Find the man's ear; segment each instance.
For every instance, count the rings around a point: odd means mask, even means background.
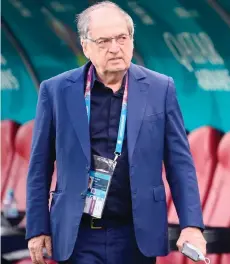
[[[81,39],[81,44],[83,51],[84,54],[87,59],[89,59],[89,55],[88,44],[86,40]]]

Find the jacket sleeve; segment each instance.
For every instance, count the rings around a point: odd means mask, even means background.
[[[164,161],[166,172],[166,176],[171,190],[172,196],[180,222],[181,229],[190,226],[201,228],[203,230],[204,228],[201,205],[196,173],[191,154],[182,116],[176,96],[175,86],[172,78],[169,78],[166,100],[166,119],[165,136],[164,157]]]
[[[49,194],[52,176],[54,168],[55,152],[55,137],[52,125],[52,109],[48,97],[48,93],[46,89],[45,82],[43,82],[40,87],[36,112],[33,134],[31,152],[27,181],[26,214],[26,240],[36,236],[44,234],[49,235],[50,233],[49,206],[48,208],[49,200]]]

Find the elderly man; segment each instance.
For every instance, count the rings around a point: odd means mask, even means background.
[[[45,81],[41,84],[36,116],[27,186],[27,237],[33,263],[44,263],[41,249],[45,248],[52,258],[60,262],[83,264],[109,264],[135,264],[154,263],[157,256],[167,255],[168,251],[167,212],[165,191],[162,179],[162,162],[164,161],[168,180],[180,220],[181,234],[177,244],[180,250],[186,240],[205,253],[206,243],[202,234],[203,227],[202,215],[195,170],[191,156],[181,114],[176,97],[174,84],[172,78],[149,70],[143,67],[132,64],[134,27],[131,17],[112,2],[102,2],[90,7],[77,16],[77,24],[83,50],[89,62],[82,67],[64,73]],[[57,184],[52,196],[51,208],[49,213],[48,198],[55,160],[57,167]]]

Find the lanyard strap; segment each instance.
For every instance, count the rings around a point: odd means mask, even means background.
[[[128,77],[126,74],[125,85],[124,93],[123,97],[121,113],[120,118],[118,134],[115,152],[114,151],[115,157],[114,161],[121,155],[123,142],[124,140],[125,128],[127,116],[127,105],[128,85]],[[91,92],[91,86],[93,71],[93,65],[91,65],[87,74],[87,79],[85,93],[85,99],[87,114],[88,118],[88,122],[90,122],[90,112]]]

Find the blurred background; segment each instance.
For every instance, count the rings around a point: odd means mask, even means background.
[[[135,24],[135,49],[133,62],[173,77],[176,85],[178,99],[182,112],[197,173],[205,223],[207,229],[205,234],[208,240],[208,254],[213,264],[230,264],[230,128],[230,0],[115,0],[117,4],[131,15]],[[2,262],[27,264],[32,263],[28,256],[27,245],[24,239],[25,216],[25,188],[30,151],[32,133],[39,87],[42,81],[60,73],[83,65],[86,61],[81,49],[74,20],[76,15],[96,1],[90,0],[2,0],[1,25],[1,162],[1,202],[2,206],[1,223]],[[168,220],[170,224],[170,243],[172,250],[176,249],[175,242],[178,235],[178,219],[167,184],[165,181],[168,207]],[[158,264],[188,264],[193,263],[175,251],[167,257],[158,258]],[[55,172],[52,187],[55,187]],[[50,259],[46,262],[54,263]]]

